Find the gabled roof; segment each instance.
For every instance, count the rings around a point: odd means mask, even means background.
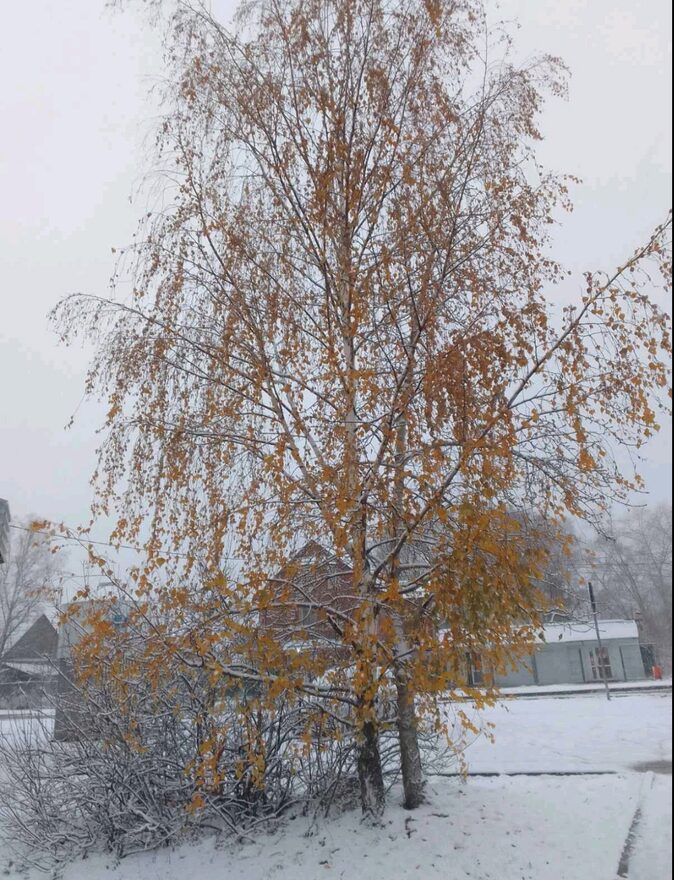
[[[570,621],[565,623],[549,624],[544,625],[543,630],[544,637],[543,641],[547,644],[562,642],[595,641],[596,637],[594,625],[591,621]],[[598,620],[599,629],[602,640],[623,639],[638,639],[637,623],[633,620],[611,620]]]
[[[23,636],[33,625],[40,616],[44,614],[44,610],[39,604],[20,624],[13,629],[5,644],[5,651],[7,651],[20,640]],[[0,626],[4,621],[4,617],[0,610]]]
[[[2,662],[13,661],[35,661],[39,658],[56,657],[57,631],[44,612],[40,610],[17,628],[8,641],[4,653],[0,659]]]
[[[288,576],[287,569],[298,567],[300,575],[312,567],[316,569],[326,567],[331,568],[335,571],[342,574],[351,574],[351,567],[316,541],[310,540],[300,548],[276,574],[273,580],[285,580]]]
[[[41,678],[55,677],[58,673],[56,666],[49,663],[35,661],[35,662],[26,661],[8,662],[3,661],[0,665],[4,668],[13,670],[24,674]]]

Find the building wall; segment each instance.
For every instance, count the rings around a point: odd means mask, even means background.
[[[610,680],[617,681],[632,681],[646,678],[646,674],[641,656],[638,639],[616,639],[602,642],[603,646],[607,649],[611,668]],[[586,682],[602,681],[593,676],[591,658],[591,651],[596,650],[596,642],[592,641],[582,642],[583,657]]]
[[[584,675],[584,665],[582,657],[582,643],[573,643],[569,644],[555,644],[542,646],[535,655],[537,678],[537,684],[544,685],[560,683],[583,683],[586,679]]]
[[[507,673],[495,676],[495,680],[499,687],[516,687],[536,684],[535,673],[535,657],[519,663],[514,669],[510,669]]]
[[[634,642],[633,644],[624,644],[619,646],[624,672],[624,678],[628,681],[642,679],[646,677],[646,672],[643,661],[639,644]]]
[[[54,739],[58,741],[72,741],[87,736],[87,715],[79,691],[74,684],[73,651],[89,629],[91,616],[108,607],[94,599],[66,606],[63,610],[68,612],[64,620],[60,622],[57,638],[57,656],[58,675],[56,681],[56,699],[54,729]],[[114,624],[123,621],[128,614],[128,606],[121,602],[115,605],[108,618]]]
[[[31,673],[0,665],[0,709],[14,709],[19,710],[49,707],[56,688],[56,677]]]
[[[503,675],[496,674],[495,683],[500,687],[511,687],[527,685],[575,684],[599,682],[603,679],[594,678],[590,653],[596,649],[596,641],[588,641],[540,645],[531,659],[521,662],[517,668]],[[642,658],[638,639],[614,639],[601,642],[608,652],[611,671],[610,681],[630,681],[641,680],[647,677]]]
[[[56,741],[76,741],[81,738],[86,731],[85,715],[80,695],[73,683],[74,677],[72,663],[65,659],[59,659],[58,664],[58,675],[56,687],[56,701],[54,721],[53,736]]]

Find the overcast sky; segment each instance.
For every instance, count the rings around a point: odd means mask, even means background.
[[[143,199],[133,199],[145,169],[156,110],[147,92],[161,70],[158,34],[135,12],[111,13],[100,0],[26,0],[5,5],[0,41],[0,271],[0,497],[8,498],[15,519],[33,513],[73,525],[86,522],[91,495],[88,481],[94,466],[100,408],[81,402],[87,351],[60,346],[45,319],[48,312],[67,292],[105,293],[114,262],[111,248],[127,243],[143,210]],[[631,251],[667,213],[671,192],[670,2],[664,0],[509,0],[501,3],[499,16],[520,19],[516,48],[522,58],[544,51],[562,56],[572,71],[570,101],[550,103],[541,122],[546,139],[539,154],[546,165],[581,176],[584,182],[574,193],[576,209],[559,232],[556,253],[573,269],[609,267]],[[671,500],[671,425],[648,448],[643,469],[652,501]],[[213,4],[215,11],[228,18],[235,3],[222,0]],[[74,411],[78,412],[73,429],[64,429]]]

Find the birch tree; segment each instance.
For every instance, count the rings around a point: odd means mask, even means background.
[[[379,747],[381,693],[394,681],[406,806],[414,807],[424,799],[418,728],[426,712],[437,712],[437,695],[467,685],[462,660],[473,647],[489,652],[492,665],[504,666],[531,644],[541,610],[535,584],[544,559],[530,533],[544,520],[546,535],[569,514],[591,520],[636,483],[615,464],[616,447],[641,444],[655,428],[656,397],[667,384],[670,344],[666,317],[648,293],[668,284],[669,220],[613,271],[587,271],[572,305],[556,306],[567,273],[549,253],[550,233],[569,201],[571,179],[545,171],[535,157],[543,99],[564,96],[566,75],[562,62],[547,56],[518,67],[509,61],[507,39],[488,31],[480,0],[265,0],[243,4],[238,31],[232,33],[201,8],[180,7],[169,31],[170,88],[157,146],[161,202],[119,264],[135,280],[131,296],[70,297],[55,314],[65,339],[85,331],[98,343],[87,388],[107,398],[106,439],[98,460],[98,510],[118,515],[113,539],[135,542],[147,535],[147,562],[136,574],[139,597],[151,590],[161,567],[166,602],[193,607],[209,627],[200,657],[221,675],[234,675],[234,667],[212,659],[212,644],[233,634],[204,596],[215,595],[249,614],[289,605],[313,609],[340,647],[342,677],[328,693],[348,707],[356,739],[363,810],[376,819],[385,807]],[[245,674],[281,689],[317,690],[313,671],[270,632],[240,626],[237,645],[249,645]],[[312,538],[349,570],[349,588],[329,600],[307,593],[292,554]],[[198,560],[210,586],[198,593],[183,586]],[[237,557],[237,575],[226,582],[217,575],[227,548]],[[171,569],[165,549],[186,555],[180,571]]]

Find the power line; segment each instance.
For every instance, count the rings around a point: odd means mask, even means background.
[[[80,541],[86,544],[109,547],[116,550],[125,549],[140,553],[146,553],[147,549],[141,546],[126,544],[119,544],[93,539],[83,536],[77,536],[77,529],[66,527],[74,536],[59,536],[46,530],[34,529],[16,524],[10,522],[10,528],[47,536],[53,539],[65,539],[69,537],[73,540]],[[619,560],[615,561],[604,559],[593,562],[577,562],[569,563],[567,571],[571,572],[576,569],[595,570],[600,567],[609,568],[618,568],[625,565],[629,568],[634,568],[672,567],[672,561],[629,561],[625,564]],[[189,558],[191,554],[174,551],[166,550],[160,554],[167,557]],[[223,556],[222,561],[244,562],[243,558],[235,556]]]
[[[121,544],[92,539],[81,535],[77,535],[77,530],[70,527],[64,527],[74,535],[64,535],[60,536],[46,530],[36,529],[11,523],[9,527],[36,534],[41,534],[56,540],[60,539],[65,540],[69,539],[86,544],[109,547],[116,550],[123,549],[131,550],[140,553],[146,553],[147,549],[141,546],[119,543]],[[190,558],[190,554],[167,550],[160,552],[163,556],[179,558]],[[240,557],[228,556],[224,556],[222,561],[242,561]]]

